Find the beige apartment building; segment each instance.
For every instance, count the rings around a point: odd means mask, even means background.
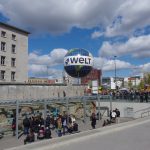
[[[29,32],[23,30],[13,26],[3,23],[0,22],[0,83],[5,82],[9,82],[7,83],[13,82],[20,83],[24,83],[28,81],[28,38]]]
[[[28,79],[28,83],[31,84],[48,84],[48,78],[39,78],[31,77],[29,78]]]

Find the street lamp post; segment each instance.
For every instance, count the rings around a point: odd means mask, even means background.
[[[48,70],[49,71],[48,69],[48,64],[46,67],[47,77],[48,79],[49,74]]]
[[[114,56],[115,69],[115,90],[117,86],[116,77],[116,57],[118,56]]]

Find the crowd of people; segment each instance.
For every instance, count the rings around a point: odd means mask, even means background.
[[[24,141],[24,144],[35,141],[37,139],[48,139],[52,138],[51,130],[56,130],[56,132],[59,137],[66,134],[66,133],[70,133],[77,132],[78,130],[78,123],[77,125],[76,120],[73,114],[68,116],[69,115],[63,114],[65,115],[59,115],[56,117],[55,117],[52,115],[47,115],[46,119],[44,121],[44,118],[40,115],[28,117],[26,116],[23,120],[23,134],[27,136],[26,137]],[[15,135],[15,118],[14,121],[13,120],[12,125],[13,135]]]
[[[52,138],[52,134],[51,131],[54,130],[56,131],[58,137],[60,137],[66,134],[70,133],[78,132],[78,125],[76,121],[76,119],[74,115],[68,115],[64,113],[63,115],[58,114],[57,117],[48,114],[45,120],[44,119],[41,114],[40,114],[36,116],[30,116],[32,117],[25,116],[25,117],[22,122],[23,130],[23,134],[27,136],[26,137],[24,140],[24,144],[28,143],[33,142],[38,139],[40,140],[43,139],[48,139]],[[104,120],[103,126],[107,125],[108,124],[114,123],[116,119],[116,117],[120,117],[120,112],[116,107],[116,109],[110,112],[110,120]],[[96,127],[96,122],[98,119],[98,118],[97,114],[93,113],[92,113],[90,117],[91,125],[92,129],[95,129]],[[16,119],[14,118],[12,122],[13,137],[14,135],[15,137],[16,123]]]
[[[141,102],[148,102],[150,98],[150,92],[146,91],[131,90],[127,91],[128,90],[119,90],[121,91],[117,90],[119,91],[112,91],[110,94],[112,95],[112,99],[122,99],[129,100],[134,101],[132,100],[137,100]]]

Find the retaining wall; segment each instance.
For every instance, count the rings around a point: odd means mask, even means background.
[[[73,85],[52,85],[54,86],[46,85],[32,85],[24,84],[4,85],[1,84],[0,87],[0,100],[4,100],[19,99],[21,100],[26,99],[40,99],[58,97],[58,98],[68,96],[66,97],[79,96],[83,96],[84,94],[84,92],[85,86]]]

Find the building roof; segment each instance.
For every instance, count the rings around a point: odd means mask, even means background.
[[[1,22],[0,21],[0,26],[2,26],[16,30],[22,32],[26,34],[30,34],[30,32],[24,30],[11,25]]]

